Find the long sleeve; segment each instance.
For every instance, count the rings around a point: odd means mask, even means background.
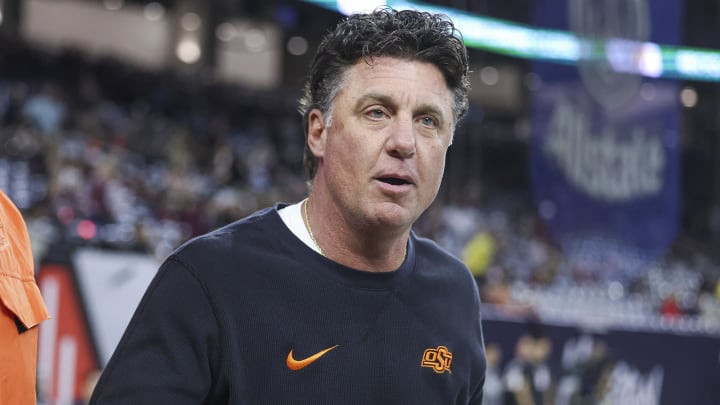
[[[218,369],[219,353],[218,324],[204,286],[185,265],[171,258],[165,262],[148,288],[113,355],[99,380],[90,402],[93,405],[120,404],[171,404],[175,405],[200,404],[207,400],[214,388],[213,372]]]
[[[377,273],[359,271],[331,261],[308,248],[288,230],[275,210],[266,210],[183,244],[162,267],[147,291],[96,388],[91,404],[187,405],[304,404],[332,403],[355,404],[435,404],[480,405],[485,366],[477,289],[469,272],[457,261],[426,240],[411,237],[406,262],[395,272]],[[316,359],[300,370],[286,365],[289,353],[296,359]],[[331,346],[336,348],[320,357],[313,357]]]

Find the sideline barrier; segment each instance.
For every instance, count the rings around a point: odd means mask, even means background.
[[[40,265],[37,276],[38,284],[53,318],[40,325],[38,355],[38,402],[50,404],[71,404],[84,399],[93,380],[108,361],[148,285],[159,266],[158,260],[146,254],[82,248],[72,251],[63,251]]]
[[[553,345],[547,363],[551,370],[555,387],[566,386],[575,375],[570,370],[577,370],[582,361],[587,359],[593,347],[602,343],[608,348],[608,352],[615,365],[611,374],[604,403],[623,405],[715,405],[720,404],[720,336],[680,334],[665,332],[613,329],[601,331],[586,331],[579,327],[542,324],[539,328]],[[486,345],[495,344],[501,346],[503,366],[512,359],[516,343],[519,337],[538,329],[538,325],[522,321],[494,319],[483,319],[483,329]],[[565,403],[559,398],[557,405]]]

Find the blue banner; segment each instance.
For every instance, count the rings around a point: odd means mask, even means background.
[[[646,0],[614,1],[580,0],[576,1],[550,0],[534,11],[535,24],[555,29],[570,29],[584,39],[579,51],[583,58],[577,67],[535,62],[532,69],[540,84],[532,99],[531,170],[539,214],[576,269],[601,277],[618,277],[630,275],[663,254],[674,239],[678,224],[679,198],[679,125],[678,84],[673,81],[648,78],[631,71],[654,72],[660,54],[645,44],[649,41],[676,43],[680,34],[682,9],[678,1],[651,4]],[[615,45],[596,49],[597,39],[608,40]]]
[[[720,352],[720,340],[717,336],[676,334],[648,331],[633,331],[612,329],[601,332],[591,332],[570,326],[528,324],[521,322],[484,319],[483,324],[486,347],[499,347],[501,354],[498,367],[500,371],[505,370],[517,351],[518,339],[522,336],[537,336],[548,340],[550,344],[545,362],[550,372],[550,380],[555,388],[554,404],[571,404],[573,398],[583,397],[583,392],[594,391],[596,403],[622,405],[720,405],[720,364],[717,357]],[[605,379],[594,373],[598,364],[605,364]]]

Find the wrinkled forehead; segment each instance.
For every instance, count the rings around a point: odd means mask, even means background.
[[[385,56],[359,60],[343,72],[342,78],[337,90],[338,94],[343,93],[352,97],[360,97],[364,95],[381,95],[385,97],[408,103],[430,104],[447,114],[452,114],[454,103],[454,95],[440,69],[431,63],[419,60],[389,57]]]

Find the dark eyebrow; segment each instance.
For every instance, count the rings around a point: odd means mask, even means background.
[[[433,105],[425,104],[421,104],[418,109],[418,111],[435,116],[440,122],[438,123],[443,124],[445,120],[445,116],[442,111],[442,110]]]
[[[355,104],[355,108],[358,109],[369,100],[372,101],[376,101],[393,109],[396,109],[396,103],[391,96],[379,93],[367,93],[358,98]],[[428,104],[422,104],[413,111],[414,114],[420,113],[433,115],[439,119],[441,123],[445,121],[445,116],[440,108],[434,105]]]
[[[394,108],[396,104],[390,96],[378,93],[367,93],[358,98],[355,104],[356,109],[359,109],[364,104],[368,101],[375,101],[379,102],[384,105]]]

